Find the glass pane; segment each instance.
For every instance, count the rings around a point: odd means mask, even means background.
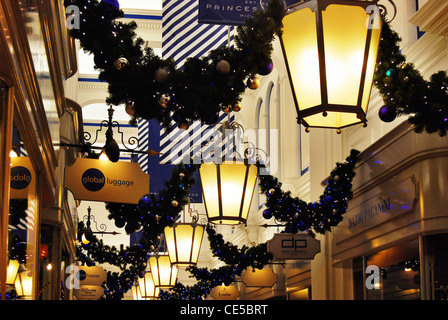
[[[417,239],[395,247],[385,250],[371,256],[367,257],[367,265],[375,265],[379,267],[381,271],[380,284],[378,289],[366,290],[368,300],[420,300],[420,265],[418,245],[418,239]]]
[[[11,152],[11,170],[9,212],[8,239],[8,256],[10,260],[18,261],[20,265],[18,271],[14,285],[9,288],[21,299],[37,299],[40,297],[35,297],[35,290],[36,277],[39,273],[38,266],[38,259],[42,258],[48,265],[49,249],[47,245],[40,246],[38,230],[38,203],[36,193],[36,181],[37,177],[30,159],[27,155],[26,149],[22,142],[19,131],[14,125],[13,130],[13,152]],[[39,248],[46,248],[39,251]]]
[[[316,15],[308,7],[286,16],[282,21],[284,25],[282,39],[286,55],[300,110],[304,110],[321,104],[320,79],[316,24]]]
[[[363,8],[359,7],[342,5],[329,5],[326,10],[322,12],[323,22],[326,74],[327,78],[328,100],[330,104],[351,105],[357,105],[359,93],[361,75],[363,64],[367,33],[366,20],[368,16]]]
[[[202,164],[199,170],[203,190],[203,194],[207,212],[208,218],[219,217],[219,202],[218,195],[217,180],[216,165],[212,163],[208,164]]]

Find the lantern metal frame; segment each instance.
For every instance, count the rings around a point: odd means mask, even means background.
[[[172,288],[175,284],[177,279],[178,270],[179,270],[177,265],[171,265],[170,258],[168,254],[157,254],[150,256],[149,261],[152,276],[153,278],[155,288],[166,289]],[[160,261],[161,259],[165,260],[168,259],[168,265],[170,266],[169,279],[168,283],[164,283],[160,273],[160,265],[161,267]]]
[[[146,271],[143,277],[144,278],[139,278],[138,281],[138,285],[134,286],[136,287],[136,294],[140,293],[141,300],[155,300],[159,299],[160,287],[155,287],[153,276],[151,271]],[[148,282],[149,281],[153,284],[148,287],[147,281]]]
[[[252,202],[256,181],[252,190],[248,190],[248,184],[249,172],[252,166],[256,167],[256,175],[258,175],[258,169],[254,164],[250,164],[247,159],[234,159],[234,162],[238,162],[245,165],[246,167],[244,175],[244,179],[241,197],[237,216],[226,216],[223,207],[223,201],[222,197],[223,191],[221,172],[221,166],[226,164],[225,162],[217,164],[215,164],[216,168],[216,184],[218,204],[218,216],[211,216],[209,209],[207,205],[207,200],[204,195],[204,203],[206,210],[209,223],[214,223],[218,222],[221,224],[227,224],[224,222],[232,222],[237,221],[241,224],[246,224],[250,208],[250,203]],[[249,205],[246,211],[244,211],[244,204],[247,191],[252,193],[249,200]],[[202,191],[205,196],[205,193],[202,176],[201,177],[201,181]],[[234,225],[239,223],[228,223]],[[201,172],[201,168],[199,171]]]
[[[170,226],[166,226],[164,230],[164,237],[171,263],[180,267],[195,266],[197,263],[205,231],[205,226],[201,224],[198,224],[199,216],[199,212],[196,210],[192,210],[191,206],[191,200],[187,196],[187,206],[183,208],[183,222],[177,222]],[[187,240],[191,243],[189,250],[188,259],[184,260],[180,256],[179,251],[183,249],[180,248],[180,243],[183,239],[179,238],[178,229],[184,226],[191,226],[192,231]],[[186,210],[190,215],[192,222],[186,222]],[[172,234],[168,231],[168,230],[172,230]],[[198,235],[199,233],[199,237],[195,237]]]
[[[225,152],[219,157],[212,157],[217,161],[212,161],[203,162],[199,170],[202,190],[208,222],[213,223],[226,224],[231,225],[246,224],[256,184],[257,178],[253,181],[253,188],[247,191],[249,175],[252,165],[256,169],[254,176],[258,177],[259,169],[257,163],[262,163],[262,156],[257,148],[253,144],[246,142],[242,142],[248,145],[243,151],[243,156],[240,155],[239,150],[241,143],[244,139],[244,128],[239,124],[229,118],[221,125],[219,131],[223,135],[228,130],[233,131],[233,145],[232,156],[228,156]],[[227,216],[223,208],[223,190],[221,172],[221,166],[233,164],[244,164],[246,168],[245,167],[243,186],[239,204],[238,215]],[[207,204],[207,193],[204,187],[204,179],[202,171],[205,165],[212,165],[213,163],[216,167],[216,188],[218,205],[217,206],[217,215],[211,214],[210,205]],[[245,210],[246,193],[251,192],[249,196],[247,210]],[[264,156],[268,157],[264,152]]]
[[[372,29],[367,29],[366,43],[365,45],[358,97],[356,105],[350,105],[330,104],[328,101],[328,93],[327,74],[325,56],[325,52],[324,35],[322,13],[329,5],[345,5],[363,7],[366,11],[368,6],[375,5],[379,8],[384,9],[383,5],[380,8],[377,4],[378,0],[367,1],[353,0],[310,0],[305,2],[301,2],[290,6],[285,10],[285,16],[305,8],[309,8],[316,13],[316,26],[319,74],[321,104],[301,110],[299,102],[293,81],[292,74],[282,35],[279,36],[283,54],[286,64],[286,68],[297,113],[297,122],[306,127],[306,132],[310,131],[309,127],[322,128],[330,128],[337,129],[337,134],[341,133],[340,129],[362,123],[364,127],[368,125],[366,116],[367,110],[362,109],[363,96],[365,94],[371,95],[371,87],[367,94],[364,89],[366,79],[367,67],[371,44],[372,34]],[[346,125],[331,127],[333,126],[325,126],[311,125],[304,119],[305,117],[321,113],[323,117],[326,117],[328,112],[335,112],[356,114],[359,121]]]

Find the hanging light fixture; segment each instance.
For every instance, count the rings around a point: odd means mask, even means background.
[[[367,121],[366,116],[379,46],[381,27],[380,15],[371,16],[370,12],[379,13],[376,0],[370,1],[348,0],[312,0],[288,7],[282,21],[284,28],[280,38],[288,72],[292,91],[298,115],[298,122],[306,127],[308,133],[310,127],[335,128],[339,134],[342,128],[352,125],[362,123],[365,127]]]
[[[254,161],[247,158],[250,154],[257,156],[255,152],[257,148],[248,148],[244,150],[245,159],[239,155],[240,146],[239,142],[244,135],[241,133],[245,130],[241,125],[230,120],[222,124],[220,130],[224,140],[230,141],[233,140],[233,148],[224,152],[221,159],[217,159],[213,162],[209,161],[202,164],[199,170],[200,177],[207,216],[210,223],[216,223],[232,225],[246,223],[258,175],[258,168]],[[230,151],[232,156],[225,155]],[[231,136],[228,132],[232,132]]]
[[[135,282],[131,288],[131,292],[133,297],[133,300],[142,300],[141,290],[140,287],[139,282]]]
[[[15,282],[20,265],[19,261],[17,260],[9,260],[8,264],[7,273],[6,284],[13,285]]]
[[[17,276],[14,284],[17,295],[21,297],[31,297],[32,295],[32,291],[33,287],[32,280],[31,272],[27,270],[22,270],[24,271],[19,272]]]
[[[169,255],[161,255],[157,254],[150,257],[149,262],[151,270],[152,277],[154,282],[154,287],[162,289],[168,289],[174,286],[177,278],[178,270],[178,265],[172,265],[170,259]]]
[[[238,160],[234,159],[233,161],[224,161],[220,164],[210,163],[206,163],[202,164],[199,170],[206,210],[209,222],[227,224],[233,225],[242,223],[246,223],[258,173],[258,169],[256,165],[250,163],[246,160]]]
[[[177,222],[170,226],[165,227],[164,232],[164,238],[167,250],[170,257],[171,264],[181,267],[193,266],[197,264],[199,254],[202,242],[205,227],[197,223],[199,219],[199,214],[197,210],[193,210],[190,206],[190,198],[186,198],[187,203],[183,210],[183,218],[182,222]],[[186,222],[186,214],[187,210],[191,218],[191,222]]]
[[[176,223],[171,226],[165,227],[164,233],[166,242],[171,264],[179,266],[192,266],[197,264],[197,262],[204,232],[204,226],[196,223]]]
[[[155,287],[153,276],[151,272],[146,272],[142,278],[139,278],[139,284],[138,286],[140,294],[141,299],[139,300],[154,300],[158,299],[160,291],[160,287]]]

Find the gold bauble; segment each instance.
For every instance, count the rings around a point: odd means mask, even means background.
[[[253,90],[258,89],[260,85],[260,81],[257,77],[253,76],[254,77],[250,77],[247,81],[247,87]]]
[[[232,106],[230,105],[226,106],[223,106],[222,109],[223,112],[228,113],[232,110]]]
[[[238,103],[234,105],[232,109],[234,112],[239,112],[241,109],[241,105],[242,104]]]

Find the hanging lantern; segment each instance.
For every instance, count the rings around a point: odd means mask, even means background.
[[[15,281],[19,268],[20,264],[18,260],[9,260],[7,271],[7,275],[6,284],[10,284],[11,285],[15,283]]]
[[[160,287],[155,287],[152,273],[150,272],[146,272],[143,278],[139,278],[139,290],[141,295],[141,299],[144,300],[154,300],[158,299],[160,291]]]
[[[335,128],[339,134],[341,128],[360,123],[367,124],[366,116],[380,41],[381,27],[380,15],[370,16],[370,12],[379,13],[376,1],[340,0],[311,0],[304,3],[291,6],[287,11],[282,21],[284,27],[281,42],[298,115],[298,122],[304,125],[309,132],[309,127]]]
[[[177,278],[178,270],[177,265],[172,265],[170,259],[169,255],[153,255],[149,259],[150,266],[155,288],[166,289],[170,288],[174,286]]]
[[[258,173],[258,169],[256,165],[250,164],[246,161],[237,161],[226,161],[221,164],[207,163],[202,164],[199,170],[206,210],[209,222],[215,223],[217,222],[232,225],[242,223],[246,223]]]
[[[131,291],[133,298],[133,300],[142,300],[142,298],[140,286],[138,282],[131,287]]]
[[[164,233],[171,264],[179,266],[189,266],[196,265],[198,258],[204,232],[204,226],[196,223],[176,223],[171,226],[165,227]]]
[[[17,295],[23,297],[31,297],[32,295],[32,291],[33,287],[32,280],[31,272],[26,270],[23,271],[18,273],[14,284]]]

